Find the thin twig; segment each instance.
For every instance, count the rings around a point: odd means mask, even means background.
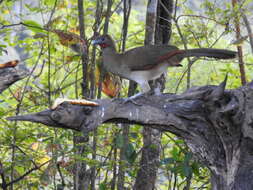
[[[216,20],[212,18],[206,17],[202,15],[192,15],[188,14],[190,15],[181,15],[176,18],[177,23],[178,22],[180,18],[185,17],[193,17],[200,18],[213,21],[218,24],[225,26],[226,24],[223,23]]]
[[[65,182],[64,177],[61,171],[60,164],[58,163],[55,165],[57,166],[57,170],[58,170],[62,183],[62,190],[63,190],[65,186]]]
[[[31,173],[32,172],[39,169],[51,161],[52,160],[49,160],[39,166],[35,166],[35,167],[29,170],[19,177],[12,181],[8,183],[7,182],[7,186],[13,185],[15,183],[21,180]]]
[[[4,172],[3,164],[0,162],[0,174],[2,181],[1,188],[2,186],[3,190],[7,190],[7,185]]]
[[[174,22],[177,29],[179,35],[183,43],[185,51],[186,50],[188,49],[187,44],[187,42],[185,38],[182,33],[182,32],[178,23],[178,20],[176,18],[172,17],[172,16],[170,12],[167,8],[162,2],[163,1],[159,0],[160,4],[162,5],[164,9],[168,14]],[[188,56],[187,58],[188,62],[187,73],[187,89],[191,88],[190,87],[191,71],[191,66],[190,64],[191,60]]]
[[[26,156],[29,157],[19,146],[15,145],[12,146],[14,146],[22,153]],[[34,166],[37,167],[38,167],[36,163],[31,159],[30,159]]]

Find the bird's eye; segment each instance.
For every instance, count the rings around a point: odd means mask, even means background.
[[[104,42],[105,40],[104,36],[103,38],[102,36],[101,41]]]

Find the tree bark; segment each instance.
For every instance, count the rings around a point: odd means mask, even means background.
[[[26,77],[27,76],[29,71],[22,65],[18,65],[18,66],[10,68],[6,68],[0,69],[0,93],[1,93],[11,85],[17,81],[22,79]]]
[[[134,186],[133,190],[153,190],[155,187],[160,153],[160,144],[161,132],[155,129],[149,128],[143,128],[143,145],[141,155],[141,159]],[[155,43],[156,27],[157,20],[159,16],[158,11],[158,0],[150,0],[147,5],[146,22],[145,41],[145,45],[150,45]],[[151,86],[152,90],[163,85],[158,82],[157,81],[156,85]],[[159,81],[161,80],[156,80]]]
[[[130,102],[124,103],[124,99],[119,99],[112,101],[108,99],[96,100],[99,106],[82,106],[63,103],[54,110],[46,110],[38,113],[20,116],[15,116],[7,119],[14,121],[21,120],[41,123],[51,126],[81,131],[85,134],[103,123],[114,122],[142,124],[145,127],[155,127],[162,131],[168,131],[185,140],[185,141],[197,159],[210,169],[212,176],[211,180],[212,190],[249,190],[253,189],[253,128],[253,82],[234,90],[225,90],[226,80],[218,86],[211,86],[195,87],[190,89],[184,93],[179,95],[171,94],[164,94],[157,96],[152,96],[138,97],[134,99],[135,103]]]
[[[243,59],[243,50],[241,45],[237,45],[238,57],[239,67],[241,82],[242,85],[245,85],[247,82],[245,70],[245,65]],[[234,18],[236,37],[236,38],[238,41],[241,37],[240,20],[239,16],[238,16],[236,12],[236,16],[235,14]],[[238,4],[238,0],[232,0],[232,5],[234,9]]]
[[[159,130],[151,128],[144,128],[143,131],[143,144],[141,160],[139,166],[140,167],[138,171],[134,187],[133,189],[136,190],[151,190],[155,189],[155,185],[157,174],[159,160],[160,150],[160,143],[161,133]]]
[[[85,190],[89,187],[91,179],[91,170],[89,170],[88,171],[86,162],[84,161],[77,160],[75,163],[74,178],[74,190]],[[81,82],[82,90],[82,98],[86,98],[90,96],[90,91],[88,83],[88,51],[87,49],[82,52],[81,56],[82,70],[82,84]],[[76,149],[76,155],[83,156],[84,156],[87,150],[87,145],[89,141],[89,136],[87,135],[81,136],[78,134],[74,134],[73,136],[73,140],[74,146]],[[84,40],[85,40],[85,31],[84,10],[84,0],[78,0],[78,14],[79,26],[80,38]]]
[[[173,0],[162,0],[158,2],[158,13],[159,17],[157,19],[156,33],[155,42],[161,44],[168,44],[170,40],[172,32],[172,17],[171,15],[173,15],[173,4],[174,6]],[[168,9],[166,10],[164,9],[166,8],[162,7],[164,6]],[[162,5],[163,3],[163,6]],[[170,13],[170,16],[169,14]]]
[[[127,165],[128,165],[126,156],[127,148],[127,147],[129,143],[129,127],[131,127],[127,124],[120,125],[122,124],[118,125],[122,127],[123,145],[120,149],[119,157],[119,161],[117,179],[117,190],[125,190],[125,177]],[[121,51],[124,52],[126,47],[126,42],[128,30],[128,26],[131,10],[132,4],[132,0],[123,0],[123,19],[122,34],[122,38]],[[128,96],[130,96],[134,94],[134,89],[131,88],[133,84],[130,81],[128,91]]]

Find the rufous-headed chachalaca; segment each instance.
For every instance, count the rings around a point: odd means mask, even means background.
[[[184,50],[180,50],[176,47],[171,45],[152,45],[137,47],[129,50],[123,53],[117,53],[114,42],[109,35],[102,35],[93,40],[91,44],[98,44],[102,49],[103,63],[106,70],[121,77],[134,81],[139,84],[143,93],[149,92],[150,88],[148,81],[156,79],[161,76],[162,73],[166,73],[168,67],[177,66],[181,66],[180,63],[185,57],[190,57],[194,56],[201,57],[209,57],[219,59],[228,59],[235,58],[238,52],[227,50],[221,49],[203,48]]]

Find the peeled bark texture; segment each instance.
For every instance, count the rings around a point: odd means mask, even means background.
[[[143,136],[143,145],[141,151],[141,157],[134,185],[132,190],[154,190],[157,176],[158,166],[159,161],[160,157],[160,151],[161,133],[159,130],[150,128],[143,128],[142,134]],[[155,38],[158,28],[156,26],[159,19],[159,7],[157,7],[159,0],[152,0],[148,1],[147,8],[146,17],[146,21],[145,42],[144,40],[145,45],[150,45],[158,43]],[[159,88],[161,92],[165,89],[160,87],[165,85],[165,81],[161,80],[165,77],[162,75],[160,78],[154,81],[149,81],[154,85],[150,85],[151,89],[154,91],[155,88]],[[153,6],[151,10],[150,6]]]
[[[123,99],[114,100],[114,101],[108,99],[96,100],[100,106],[94,107],[74,105],[64,103],[54,110],[46,110],[38,113],[27,115],[10,117],[9,120],[21,120],[41,123],[51,126],[82,131],[85,133],[92,130],[101,124],[111,122],[134,123],[143,125],[145,127],[155,127],[162,131],[168,131],[185,140],[185,141],[197,159],[210,169],[212,175],[211,180],[213,190],[253,190],[253,82],[250,83],[243,87],[232,90],[225,90],[226,80],[218,86],[212,86],[194,87],[180,95],[170,94],[164,94],[157,96],[145,96],[134,99],[135,103],[130,102],[124,103]]]
[[[155,186],[156,179],[158,167],[159,160],[160,150],[161,133],[159,130],[155,129],[144,128],[143,131],[143,143],[142,154],[140,163],[139,168],[133,190],[152,190],[156,189]]]
[[[23,65],[19,65],[15,67],[13,67],[0,69],[0,93],[1,93],[11,85],[17,81],[22,79],[26,77],[28,75],[28,71]]]

